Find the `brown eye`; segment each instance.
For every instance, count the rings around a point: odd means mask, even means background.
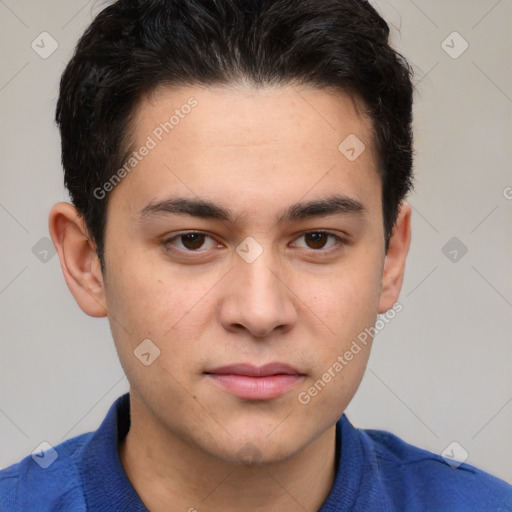
[[[322,249],[325,245],[330,235],[326,233],[322,232],[313,232],[305,235],[305,239],[308,246],[313,249]]]
[[[341,248],[346,244],[345,240],[341,238],[333,233],[325,231],[311,231],[301,235],[295,242],[294,246],[303,249],[309,249],[317,253],[321,256]]]
[[[188,233],[180,236],[181,241],[184,247],[190,250],[196,250],[201,248],[204,243],[205,239],[205,235],[201,233]]]
[[[163,241],[162,244],[167,251],[172,252],[177,249],[183,253],[201,252],[198,250],[206,250],[215,248],[218,245],[212,237],[206,233],[198,232],[185,232],[174,236]]]

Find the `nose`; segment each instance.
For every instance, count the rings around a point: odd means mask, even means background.
[[[285,274],[281,271],[278,263],[269,250],[265,250],[255,261],[249,263],[237,255],[234,256],[234,267],[230,272],[228,277],[229,281],[220,309],[220,320],[224,328],[231,332],[247,331],[257,338],[264,338],[275,332],[285,333],[292,329],[297,320],[297,309],[294,303],[294,296]]]

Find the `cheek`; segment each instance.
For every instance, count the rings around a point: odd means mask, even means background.
[[[183,276],[171,270],[153,257],[146,256],[142,254],[138,257],[133,257],[125,259],[122,266],[109,269],[108,290],[107,298],[109,310],[135,336],[147,336],[162,337],[190,308],[189,303],[196,293],[195,288],[191,285],[185,285]]]
[[[191,273],[185,269],[175,270],[168,265],[152,263],[149,257],[132,258],[120,267],[113,267],[108,270],[109,274],[106,291],[111,328],[117,348],[121,356],[129,362],[133,356],[133,352],[143,339],[150,339],[157,346],[166,362],[166,367],[172,362],[172,367],[180,367],[179,360],[185,359],[194,352],[198,352],[199,334],[203,331],[204,324],[209,322],[214,311],[210,303],[213,295],[208,295],[222,276],[216,272]]]
[[[379,267],[373,262],[354,257],[346,261],[327,276],[308,276],[297,289],[300,297],[305,297],[304,301],[312,313],[322,321],[329,341],[323,345],[330,351],[342,350],[345,344],[354,338],[366,328],[373,325],[376,321],[379,298],[380,282]]]
[[[316,349],[309,356],[312,366],[312,373],[306,388],[300,389],[304,393],[302,403],[311,403],[319,414],[332,415],[332,419],[340,415],[356,392],[364,373],[369,356],[372,339],[369,335],[369,328],[373,326],[377,317],[379,289],[379,266],[361,258],[353,258],[326,279],[310,278],[308,287],[305,283],[301,293],[310,290],[308,305],[313,314],[312,318],[319,317],[322,321],[322,335],[312,333]]]

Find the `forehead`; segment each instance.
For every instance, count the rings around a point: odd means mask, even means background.
[[[261,208],[273,201],[282,209],[283,203],[294,202],[305,196],[309,199],[336,191],[365,202],[380,198],[380,181],[370,119],[363,115],[363,106],[350,96],[339,91],[288,85],[274,88],[258,88],[241,86],[160,88],[139,102],[129,130],[131,149],[145,154],[114,193],[130,194],[129,203],[135,207],[170,194],[196,196],[213,199],[220,195],[230,205],[250,206],[247,201],[258,202]],[[138,151],[145,147],[150,150]]]
[[[135,142],[151,131],[157,138],[171,134],[178,143],[217,146],[245,146],[276,143],[280,145],[287,141],[293,145],[303,142],[314,145],[320,144],[325,148],[329,143],[336,149],[346,131],[352,129],[356,131],[369,150],[373,150],[372,122],[365,113],[364,103],[356,97],[332,88],[317,89],[310,86],[288,84],[280,87],[259,87],[235,85],[200,87],[159,87],[140,101],[135,110],[135,122],[132,127]],[[283,132],[285,126],[288,130]]]

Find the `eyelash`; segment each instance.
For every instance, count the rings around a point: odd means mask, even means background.
[[[344,246],[349,245],[349,242],[345,239],[329,231],[323,230],[312,230],[303,233],[295,240],[309,234],[325,234],[335,239],[336,244],[326,249],[313,249],[305,250],[306,254],[312,254],[324,256],[328,256],[335,252],[340,250]],[[171,243],[183,236],[191,234],[200,234],[215,240],[212,236],[205,232],[192,230],[180,233],[173,236],[162,241],[162,245],[165,251],[174,254],[196,254],[201,255],[202,253],[200,249],[196,250],[184,249],[178,249],[172,246]]]

